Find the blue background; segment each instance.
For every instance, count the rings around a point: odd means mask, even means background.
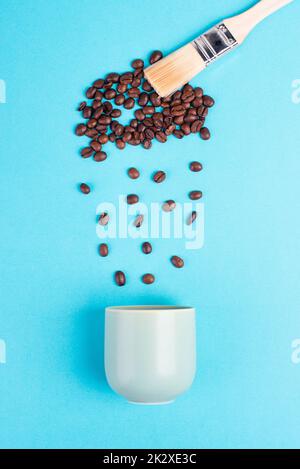
[[[299,447],[300,395],[300,367],[291,362],[291,341],[300,336],[299,252],[300,244],[299,126],[300,106],[292,103],[292,80],[300,78],[299,29],[300,5],[298,1],[262,23],[242,47],[193,80],[217,100],[207,122],[214,138],[206,143],[194,135],[181,141],[172,138],[166,145],[155,144],[151,152],[129,146],[123,153],[112,148],[105,164],[82,159],[77,155],[82,142],[72,133],[79,116],[75,109],[87,84],[109,71],[127,70],[131,58],[144,57],[156,47],[167,53],[223,18],[253,4],[248,0],[201,0],[115,0],[0,0],[0,77],[7,85],[7,104],[0,104],[1,204],[1,282],[0,337],[7,342],[7,363],[0,366],[0,447],[45,448],[132,448],[187,447],[208,448]],[[143,407],[130,405],[107,388],[103,368],[103,313],[105,305],[136,303],[193,304],[198,310],[198,374],[192,389],[169,407]],[[98,256],[95,229],[96,205],[103,200],[116,202],[118,193],[133,192],[133,186],[146,202],[157,189],[157,201],[171,195],[182,202],[191,188],[203,189],[205,205],[205,246],[202,250],[185,252],[182,241],[155,240],[153,256],[142,256],[137,240],[111,241],[112,254],[105,261]],[[169,171],[168,182],[156,189],[148,177],[158,167]],[[128,273],[128,285],[122,290],[113,285],[112,272],[120,267]],[[175,271],[167,260],[174,251],[185,256],[186,269]],[[154,271],[158,281],[150,287],[144,286],[138,277],[146,271]],[[140,167],[142,178],[134,183],[124,173],[131,164]],[[76,187],[80,181],[89,181],[94,189],[89,197],[81,196]],[[190,174],[186,165],[195,158],[205,165],[201,174]]]

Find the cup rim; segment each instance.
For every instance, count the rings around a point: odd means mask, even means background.
[[[127,305],[123,306],[112,306],[106,307],[106,312],[114,312],[131,313],[139,311],[143,313],[143,312],[147,313],[148,312],[155,313],[163,311],[168,312],[190,311],[194,311],[196,309],[193,307],[187,306],[165,305]]]

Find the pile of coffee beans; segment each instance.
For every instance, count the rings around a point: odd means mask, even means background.
[[[209,140],[211,136],[209,129],[204,125],[210,108],[214,105],[214,98],[204,94],[203,89],[186,84],[182,89],[177,91],[170,97],[162,98],[156,93],[144,76],[145,62],[141,59],[134,59],[131,64],[131,70],[121,74],[114,72],[108,74],[103,78],[96,79],[86,92],[86,99],[79,104],[78,110],[82,115],[84,121],[77,125],[75,132],[77,136],[85,136],[90,139],[90,143],[81,149],[81,156],[86,159],[92,157],[97,162],[104,162],[107,158],[106,144],[114,143],[117,149],[124,150],[127,145],[136,146],[140,145],[147,150],[151,148],[154,140],[164,144],[172,135],[179,140],[191,134],[198,134],[202,140]],[[152,177],[153,182],[160,184],[165,181],[167,176],[163,170],[156,170]],[[124,271],[117,271],[114,275],[115,281],[118,286],[123,286],[127,283]],[[171,212],[176,208],[176,202],[170,198],[162,204],[162,211]],[[133,114],[127,125],[123,125],[119,120],[124,110],[132,110]],[[170,259],[171,264],[177,268],[182,268],[185,260],[174,254]],[[134,167],[130,167],[127,171],[127,175],[133,180],[140,178],[140,171]],[[100,243],[99,248],[99,256],[107,257],[110,249],[106,243]],[[149,285],[155,282],[154,274],[146,273],[141,278],[143,283]],[[203,168],[199,161],[192,161],[189,165],[189,169],[193,172],[200,172]],[[155,51],[150,56],[149,63],[153,64],[163,57],[162,51]],[[105,212],[100,214],[98,222],[101,226],[106,226],[109,222],[109,214]],[[193,189],[188,195],[191,200],[196,201],[202,197],[202,191]],[[152,245],[147,241],[141,245],[142,252],[147,255],[152,253]],[[139,202],[139,196],[135,194],[127,194],[127,203],[131,205]],[[137,230],[143,225],[144,215],[138,214],[133,223]],[[87,195],[92,191],[87,183],[80,183],[79,188],[82,193]],[[197,219],[197,212],[193,210],[186,222],[190,226]]]
[[[122,150],[128,145],[136,146],[141,145],[146,149],[151,149],[153,140],[164,144],[171,135],[179,139],[192,134],[199,134],[203,140],[208,140],[211,132],[204,125],[209,110],[214,104],[213,98],[204,94],[202,88],[186,84],[182,89],[177,91],[170,97],[160,98],[144,77],[144,61],[136,58],[131,64],[133,70],[120,74],[115,72],[107,74],[105,78],[99,78],[86,90],[86,100],[81,102],[78,108],[85,121],[78,124],[75,131],[77,136],[86,136],[91,139],[90,144],[81,149],[81,157],[86,158],[92,157],[97,162],[105,161],[108,153],[102,149],[109,143],[114,143],[118,149]],[[125,126],[118,120],[122,114],[122,108],[127,110],[134,109],[132,119]],[[149,58],[150,65],[161,59],[163,55],[160,51],[154,51]]]

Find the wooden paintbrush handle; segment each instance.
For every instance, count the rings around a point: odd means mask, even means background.
[[[261,0],[251,8],[243,13],[234,17],[225,20],[224,23],[229,29],[239,44],[243,41],[254,27],[265,18],[281,8],[295,0]]]

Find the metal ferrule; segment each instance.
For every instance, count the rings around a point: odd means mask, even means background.
[[[238,45],[238,43],[234,37],[225,25],[224,23],[220,23],[196,39],[192,43],[193,45],[199,53],[204,61],[206,66]]]

